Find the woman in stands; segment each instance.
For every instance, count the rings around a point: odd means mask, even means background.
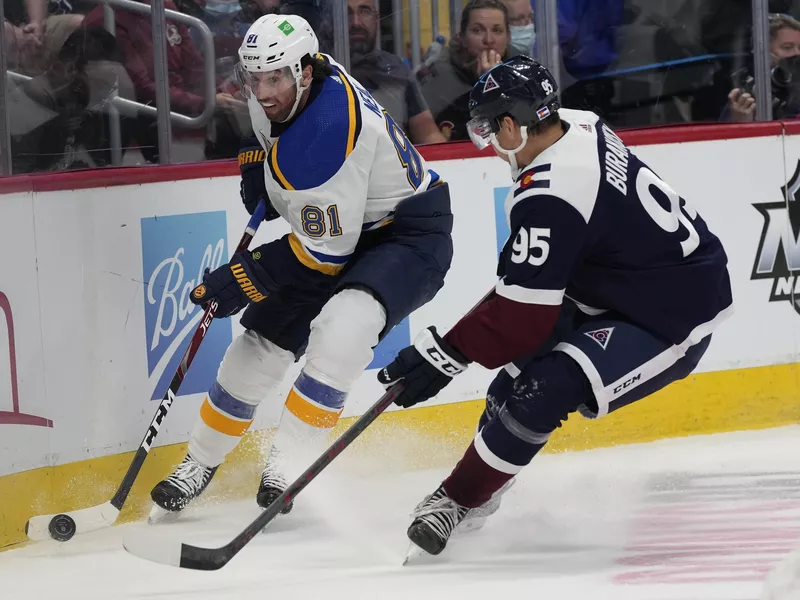
[[[476,81],[487,71],[507,58],[509,43],[509,25],[507,8],[500,0],[472,0],[463,8],[459,33],[451,39],[448,47],[444,48],[433,64],[424,66],[417,74],[424,97],[438,126],[448,140],[469,140],[466,124],[470,119],[468,107],[469,94]]]

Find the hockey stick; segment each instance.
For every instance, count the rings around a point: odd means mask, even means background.
[[[204,548],[183,543],[179,540],[159,540],[158,544],[150,543],[142,538],[132,537],[123,543],[126,551],[142,558],[167,565],[196,570],[217,570],[224,566],[272,520],[315,478],[390,406],[403,389],[402,383],[396,383],[369,409],[353,424],[296,480],[238,535],[226,545],[218,548]]]
[[[160,427],[176,397],[178,391],[209,328],[218,307],[217,301],[212,300],[207,307],[170,383],[166,392],[122,481],[111,500],[99,505],[66,513],[36,516],[29,519],[25,526],[26,536],[33,541],[39,541],[51,538],[66,542],[77,533],[86,533],[110,526],[116,521],[157,435]],[[240,252],[247,249],[265,215],[266,203],[261,199],[248,223],[235,252]]]

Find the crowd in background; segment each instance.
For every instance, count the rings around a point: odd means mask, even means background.
[[[559,0],[557,16],[561,66],[559,76],[564,107],[594,110],[617,128],[709,121],[752,122],[759,100],[754,93],[751,0]],[[25,173],[106,166],[112,163],[109,106],[115,95],[149,106],[157,104],[151,17],[114,5],[115,33],[106,30],[102,0],[4,0],[4,51],[9,72],[6,104],[10,115],[13,173]],[[449,39],[439,36],[420,52],[424,59],[416,69],[410,64],[411,47],[401,57],[390,51],[394,46],[390,0],[338,0],[348,2],[350,70],[401,125],[415,145],[466,139],[469,91],[479,77],[498,62],[520,53],[535,54],[537,35],[534,18],[537,0],[466,0],[455,33]],[[206,98],[205,46],[195,27],[167,18],[166,31],[170,110],[194,118],[213,100],[213,115],[201,128],[172,127],[173,163],[235,157],[240,138],[251,134],[247,110],[232,75],[239,46],[250,24],[266,13],[299,14],[308,20],[318,33],[322,51],[334,55],[332,0],[166,0],[166,8],[203,20],[213,34],[215,98]],[[792,15],[800,15],[800,0],[770,0],[771,103],[775,118],[793,118],[800,113],[800,61],[800,24]],[[124,164],[159,163],[156,116],[130,109],[119,111],[119,132]]]

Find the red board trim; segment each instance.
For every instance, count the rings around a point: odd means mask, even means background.
[[[235,159],[178,165],[110,168],[54,173],[0,177],[0,194],[70,190],[127,185],[139,185],[148,183],[229,176],[238,175],[238,168]],[[800,122],[771,122],[744,124],[695,124],[626,130],[620,132],[620,136],[628,145],[637,146],[748,138],[800,134]],[[491,148],[480,153],[469,141],[421,146],[418,150],[427,161],[459,160],[494,155]]]

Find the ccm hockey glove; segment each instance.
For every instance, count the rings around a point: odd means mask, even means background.
[[[421,332],[416,338],[413,345],[401,350],[395,360],[378,373],[378,381],[388,388],[399,381],[403,381],[404,391],[394,400],[395,404],[407,408],[427,400],[435,396],[451,381],[453,377],[466,369],[469,362],[462,355],[443,340],[437,333],[435,327],[429,327]]]
[[[270,290],[275,289],[276,285],[269,274],[257,261],[261,254],[257,250],[252,254],[246,251],[234,254],[230,262],[217,268],[213,272],[206,269],[203,279],[203,283],[194,288],[190,295],[190,301],[196,305],[204,305],[213,299],[218,302],[217,317],[228,317],[237,313],[249,304],[263,301],[267,296]]]

